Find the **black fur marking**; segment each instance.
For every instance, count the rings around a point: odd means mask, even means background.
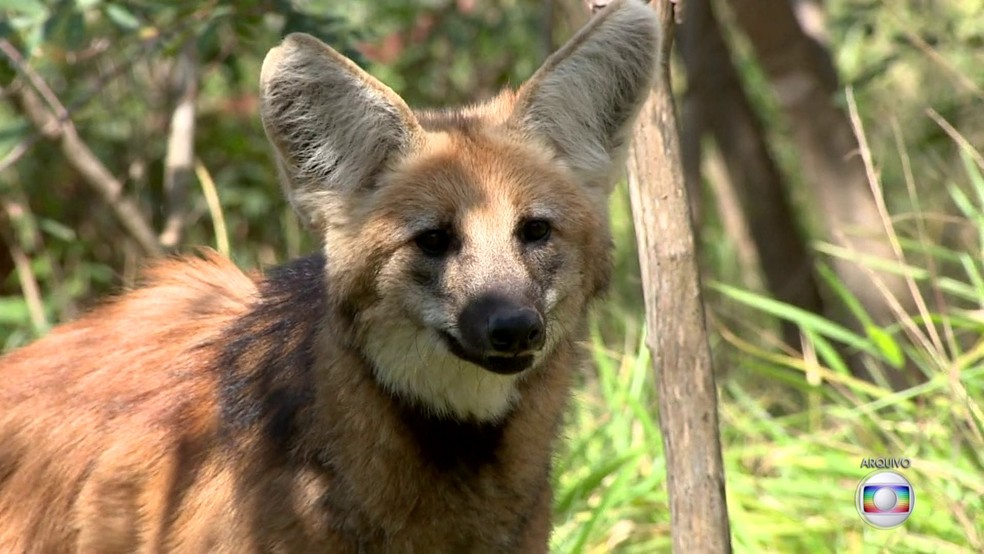
[[[425,408],[412,405],[404,401],[397,400],[400,406],[401,418],[418,447],[421,458],[427,461],[439,472],[444,474],[451,473],[460,475],[462,482],[466,482],[482,469],[498,462],[500,449],[503,439],[505,423],[490,423],[471,420],[458,420],[433,414]]]
[[[563,266],[564,264],[564,256],[558,252],[552,252],[549,256],[544,267],[544,273],[552,280]]]
[[[313,401],[313,385],[314,339],[327,313],[327,288],[325,280],[325,257],[319,254],[298,259],[272,270],[260,285],[260,297],[248,313],[225,330],[223,337],[224,348],[219,360],[220,367],[222,420],[228,433],[260,426],[264,437],[281,449],[289,449],[293,443],[298,412]]]
[[[536,264],[526,262],[531,273],[537,269],[537,265],[541,268],[538,274],[538,279],[541,289],[541,295],[554,284],[558,273],[563,268],[565,260],[564,255],[557,251],[554,251],[543,254]]]

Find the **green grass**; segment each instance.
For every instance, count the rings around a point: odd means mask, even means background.
[[[963,151],[965,180],[947,185],[958,212],[945,217],[976,237],[972,248],[947,245],[926,235],[924,225],[895,225],[905,254],[905,262],[876,261],[909,274],[925,309],[915,314],[901,315],[894,325],[877,326],[823,262],[818,269],[826,283],[860,323],[861,332],[778,302],[765,295],[721,282],[711,282],[712,293],[730,307],[711,306],[711,337],[719,378],[719,409],[733,547],[736,552],[984,552],[984,270],[980,248],[984,230],[984,181],[977,151]],[[556,463],[556,526],[551,549],[557,553],[664,552],[671,548],[663,450],[649,356],[643,345],[639,298],[633,301],[631,283],[599,311],[589,346],[596,368],[587,372],[575,396],[564,445]],[[907,457],[913,464],[903,471],[917,495],[914,513],[904,525],[892,530],[876,530],[862,522],[853,504],[857,485],[871,470],[859,466],[865,457]],[[898,392],[851,377],[844,352],[858,354],[866,364],[880,371],[895,371],[907,360],[928,378],[924,384]],[[806,355],[792,355],[772,346],[776,318],[795,322],[801,329]],[[633,255],[630,226],[617,225],[621,254]],[[612,207],[616,222],[630,218],[620,199]],[[944,217],[937,213],[908,214],[918,223]],[[819,243],[817,250],[832,255],[845,255]]]

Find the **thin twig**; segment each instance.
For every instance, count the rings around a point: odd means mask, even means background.
[[[974,161],[977,166],[984,171],[984,156],[976,149],[971,144],[965,137],[944,118],[932,108],[927,108],[926,113],[932,119],[946,132],[948,136],[962,148]]]
[[[904,266],[907,262],[884,200],[884,194],[874,168],[874,164],[855,99],[852,86],[845,90],[851,125],[858,143],[868,182],[885,232],[897,261]],[[929,322],[926,326],[928,340],[924,336],[901,304],[883,285],[883,281],[877,278],[873,280],[879,289],[885,288],[884,294],[889,304],[895,311],[900,323],[907,328],[917,341],[923,344],[927,351],[935,354],[934,358],[942,364],[946,352],[936,327]],[[927,322],[931,321],[926,303],[911,275],[904,276],[911,297],[921,315]]]
[[[25,238],[17,234],[14,223],[18,219],[23,217],[24,209],[18,202],[3,200],[3,210],[4,220],[10,224],[11,229],[0,228],[0,236],[7,245],[10,256],[17,274],[23,297],[25,301],[34,331],[40,333],[46,331],[49,327],[49,322],[46,316],[38,282],[31,267],[31,260],[20,243]]]
[[[32,212],[28,197],[23,188],[20,177],[14,170],[5,174],[5,184],[0,195],[2,210],[0,214],[6,217],[13,233],[13,242],[22,248],[26,257],[31,260],[31,265],[40,264],[47,269],[48,274],[44,280],[45,287],[54,294],[53,305],[58,311],[55,319],[61,321],[73,319],[78,313],[78,307],[71,294],[65,294],[63,265],[46,246],[44,233],[41,232],[37,216]]]
[[[45,314],[40,292],[40,288],[32,270],[30,260],[22,249],[15,241],[11,241],[8,247],[9,252],[15,266],[21,288],[30,316],[33,328],[37,332],[41,333],[49,329],[49,323]]]
[[[984,90],[976,84],[973,80],[958,69],[920,36],[903,25],[902,27],[904,36],[914,46],[920,50],[932,61],[942,68],[957,83],[979,99],[984,99]]]
[[[41,96],[52,110],[59,121],[68,117],[68,112],[64,106],[47,84],[25,61],[18,50],[6,39],[0,39],[0,49],[11,61],[18,72],[25,76],[34,88]]]
[[[897,152],[901,161],[903,177],[908,195],[914,211],[918,215],[914,219],[918,239],[926,252],[930,251],[929,246],[930,241],[926,227],[926,217],[923,217],[924,212],[920,204],[919,196],[916,191],[916,185],[909,155],[906,151],[901,127],[897,119],[893,118],[891,124]],[[935,257],[931,255],[926,255],[924,260],[930,277],[928,281],[938,313],[943,314],[949,312],[947,304],[939,285],[940,276]],[[950,319],[944,316],[941,322],[950,352],[954,355],[960,351],[956,339]]]
[[[129,56],[123,56],[123,63],[117,64],[109,71],[99,76],[92,88],[69,105],[66,111],[57,120],[62,123],[70,117],[72,113],[88,104],[94,98],[98,97],[103,91],[106,86],[130,68],[141,57],[134,55]],[[37,129],[33,134],[24,139],[7,154],[0,162],[0,173],[14,164],[45,136]],[[148,48],[178,33],[180,29],[172,29],[167,31],[163,31],[141,41],[141,47]],[[7,91],[0,89],[0,96],[4,95]],[[13,52],[19,55],[14,47]]]
[[[85,182],[98,193],[109,206],[122,226],[138,243],[145,254],[158,255],[162,250],[152,229],[134,202],[123,193],[123,185],[104,165],[80,137],[67,111],[41,77],[23,59],[15,49],[11,52],[4,45],[11,46],[5,39],[0,39],[0,49],[10,60],[19,73],[31,83],[37,92],[25,86],[16,87],[14,91],[19,99],[19,104],[26,117],[43,135],[52,140],[60,140],[62,151],[69,162],[84,178]],[[59,115],[54,115],[44,107],[39,95],[46,98],[47,102]]]

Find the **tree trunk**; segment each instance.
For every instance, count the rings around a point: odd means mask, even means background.
[[[812,259],[787,195],[785,183],[767,147],[762,127],[747,97],[709,0],[689,0],[678,41],[680,54],[687,72],[687,89],[683,102],[682,148],[684,172],[691,195],[700,190],[701,139],[707,132],[713,137],[720,151],[756,248],[767,287],[777,299],[815,313],[821,313],[823,308]],[[783,322],[783,338],[788,345],[799,349],[799,331],[795,324]]]
[[[654,91],[645,104],[635,131],[629,159],[628,177],[642,275],[648,334],[647,344],[651,352],[659,397],[659,418],[667,464],[666,469],[670,508],[673,551],[683,553],[730,553],[730,535],[725,496],[725,484],[718,425],[716,389],[705,325],[704,309],[695,251],[695,240],[680,160],[677,125],[670,86],[669,55],[673,33],[673,1],[653,0],[661,16],[664,37],[660,62],[661,76]]]
[[[747,36],[769,80],[781,108],[791,125],[795,144],[801,154],[802,168],[817,202],[828,239],[833,243],[863,256],[892,260],[896,258],[867,179],[858,144],[847,114],[834,103],[839,89],[838,78],[830,56],[826,49],[801,28],[789,0],[731,0],[736,20]],[[872,270],[863,266],[863,262],[836,258],[832,264],[844,284],[856,295],[876,323],[887,324],[897,320],[889,302],[879,288],[878,283],[906,309],[911,309],[913,301],[905,280],[900,276]],[[897,389],[914,383],[913,372],[890,371],[886,376],[890,385]],[[859,364],[853,364],[859,376],[871,378]]]

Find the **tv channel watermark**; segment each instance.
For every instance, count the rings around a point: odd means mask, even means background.
[[[879,529],[889,529],[899,526],[909,518],[915,506],[915,492],[910,482],[898,472],[889,470],[879,470],[868,475],[859,483],[856,493],[856,507],[861,518],[869,524]],[[878,465],[862,463],[862,467],[909,467],[910,463],[907,459],[890,461],[900,463],[886,463]]]

